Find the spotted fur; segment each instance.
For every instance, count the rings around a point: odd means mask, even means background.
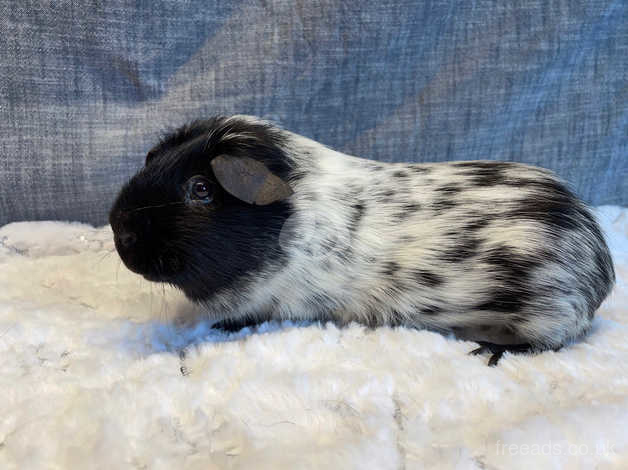
[[[589,209],[550,171],[522,164],[486,161],[421,164],[381,163],[346,155],[252,117],[238,116],[201,121],[183,129],[151,151],[147,167],[124,188],[111,214],[114,231],[121,226],[120,218],[141,204],[142,197],[129,195],[139,185],[142,191],[168,193],[160,184],[182,184],[175,172],[179,159],[191,159],[196,167],[208,168],[218,149],[257,157],[291,185],[294,194],[286,201],[269,206],[273,210],[233,205],[234,211],[264,211],[264,217],[281,222],[267,225],[253,219],[249,234],[243,226],[213,234],[225,255],[201,247],[205,238],[191,239],[204,254],[202,261],[192,253],[178,255],[182,273],[158,279],[173,284],[204,305],[208,314],[218,320],[250,317],[286,319],[330,319],[342,324],[355,321],[371,325],[404,325],[454,333],[461,338],[505,344],[529,343],[539,350],[560,347],[588,331],[593,315],[612,287],[615,272],[602,233]],[[212,263],[231,270],[224,257],[240,255],[230,253],[229,240],[243,241],[236,237],[251,237],[255,262],[247,269],[244,263],[236,262],[237,276],[220,275],[221,282],[214,286],[211,275],[218,275],[199,263]],[[149,257],[159,252],[159,244],[178,244],[175,238],[153,243]],[[184,147],[199,136],[204,139],[203,149]],[[204,230],[211,232],[216,228],[209,215]],[[265,237],[259,238],[260,227],[265,227]],[[164,203],[176,198],[173,191]]]

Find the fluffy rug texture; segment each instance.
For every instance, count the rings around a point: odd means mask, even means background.
[[[618,280],[614,292],[599,310],[592,335],[568,348],[535,356],[506,354],[496,368],[487,367],[487,357],[467,355],[476,345],[429,332],[398,328],[367,329],[355,324],[341,330],[332,325],[273,323],[231,334],[215,332],[206,321],[193,320],[200,310],[175,291],[146,281],[126,270],[113,250],[110,228],[55,222],[14,223],[0,229],[0,469],[224,469],[414,469],[628,469],[628,209],[601,207],[597,211],[613,252]]]

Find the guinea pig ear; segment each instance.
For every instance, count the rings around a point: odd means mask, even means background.
[[[223,155],[219,155],[210,162],[215,176],[222,188],[235,197],[250,204],[257,205],[267,205],[284,199],[292,195],[293,191],[287,183],[273,173],[262,163],[254,159],[246,157],[238,157]]]

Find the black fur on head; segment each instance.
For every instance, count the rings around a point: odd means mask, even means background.
[[[282,149],[283,136],[269,125],[242,118],[216,117],[208,120],[196,121],[179,129],[165,138],[148,153],[145,166],[122,188],[110,212],[109,217],[117,250],[127,268],[153,281],[167,282],[183,290],[188,297],[197,301],[207,300],[221,289],[235,285],[252,273],[259,273],[264,266],[281,266],[283,254],[278,242],[280,230],[292,210],[286,199],[261,206],[252,205],[238,199],[222,188],[212,170],[211,161],[218,156],[253,159],[264,164],[269,170],[284,181],[289,179],[291,165]]]

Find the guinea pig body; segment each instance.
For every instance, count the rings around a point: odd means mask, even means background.
[[[347,323],[353,321],[371,325],[405,325],[452,333],[461,338],[498,345],[527,345],[533,350],[556,349],[587,332],[595,311],[610,291],[614,280],[613,266],[604,238],[590,211],[550,171],[522,164],[486,161],[421,164],[382,163],[341,154],[311,140],[249,117],[238,116],[195,122],[164,141],[150,153],[145,167],[122,190],[110,214],[118,250],[125,264],[149,279],[171,283],[202,304],[213,318],[310,319]],[[225,170],[211,167],[216,157],[253,159],[290,187],[278,189],[281,199],[260,206],[225,179]],[[188,194],[195,175],[203,176],[214,192],[211,203],[200,203]],[[240,166],[247,182],[254,177]]]

